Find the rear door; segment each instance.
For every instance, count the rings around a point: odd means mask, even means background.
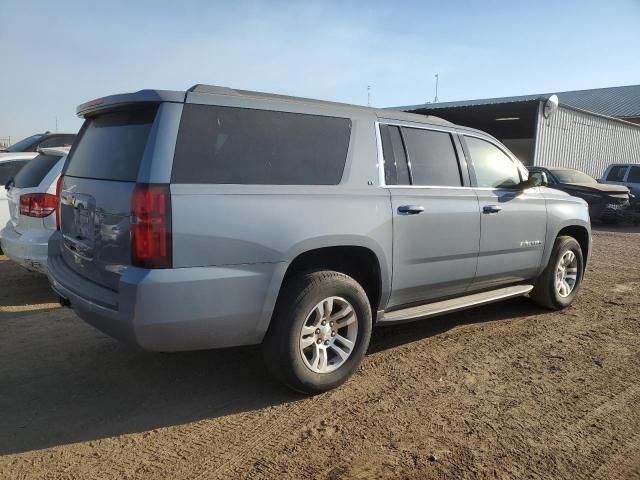
[[[70,153],[63,172],[61,199],[61,232],[63,236],[62,255],[67,265],[78,273],[99,284],[116,290],[121,273],[131,263],[130,244],[130,225],[131,199],[151,129],[157,113],[157,105],[147,105],[99,114],[86,120]]]
[[[468,162],[471,164],[472,179],[478,199],[481,222],[481,238],[476,277],[472,286],[473,290],[497,287],[501,285],[526,281],[536,276],[541,264],[547,223],[546,203],[538,188],[523,189],[518,186],[523,179],[521,170],[518,164],[501,145],[489,139],[468,135],[463,135]]]
[[[467,171],[461,149],[453,131],[418,128],[406,126],[380,125],[380,133],[382,142],[386,183],[391,193],[393,216],[393,287],[388,307],[418,303],[464,293],[475,276],[480,235],[480,223],[477,198],[473,189],[469,188]]]

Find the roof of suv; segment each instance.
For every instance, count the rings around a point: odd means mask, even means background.
[[[235,89],[212,85],[197,84],[185,91],[149,90],[142,90],[132,93],[113,95],[93,100],[80,105],[77,109],[78,116],[83,117],[103,108],[122,104],[142,102],[160,102],[165,101],[183,103],[187,101],[190,94],[216,95],[261,98],[271,99],[286,102],[331,106],[351,110],[369,111],[375,113],[378,117],[383,118],[438,125],[453,126],[454,124],[446,120],[437,117],[363,106],[298,97]]]

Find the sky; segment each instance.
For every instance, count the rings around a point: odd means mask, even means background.
[[[439,76],[438,100],[446,101],[640,84],[640,0],[491,1],[304,1],[148,1],[142,0],[90,2],[3,0],[0,10],[0,138],[11,137],[12,143],[33,133],[49,130],[63,132],[77,132],[83,121],[75,116],[76,105],[97,97],[149,88],[184,90],[198,83],[367,105],[367,85],[371,86],[371,105],[382,107],[415,104],[434,100],[436,72]]]

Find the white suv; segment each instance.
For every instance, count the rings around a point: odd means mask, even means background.
[[[46,273],[48,239],[56,229],[58,204],[57,185],[65,158],[69,151],[68,147],[39,149],[39,154],[25,165],[6,186],[10,219],[0,234],[0,240],[4,253],[12,260],[31,270]]]

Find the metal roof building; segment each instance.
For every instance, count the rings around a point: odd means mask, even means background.
[[[610,163],[640,163],[640,85],[630,86],[552,93],[415,105],[393,108],[409,112],[439,116],[452,122],[486,131],[499,139],[527,165],[557,166],[578,169],[598,178]],[[558,109],[550,115],[545,115],[545,104],[552,95],[557,95],[559,103]]]

